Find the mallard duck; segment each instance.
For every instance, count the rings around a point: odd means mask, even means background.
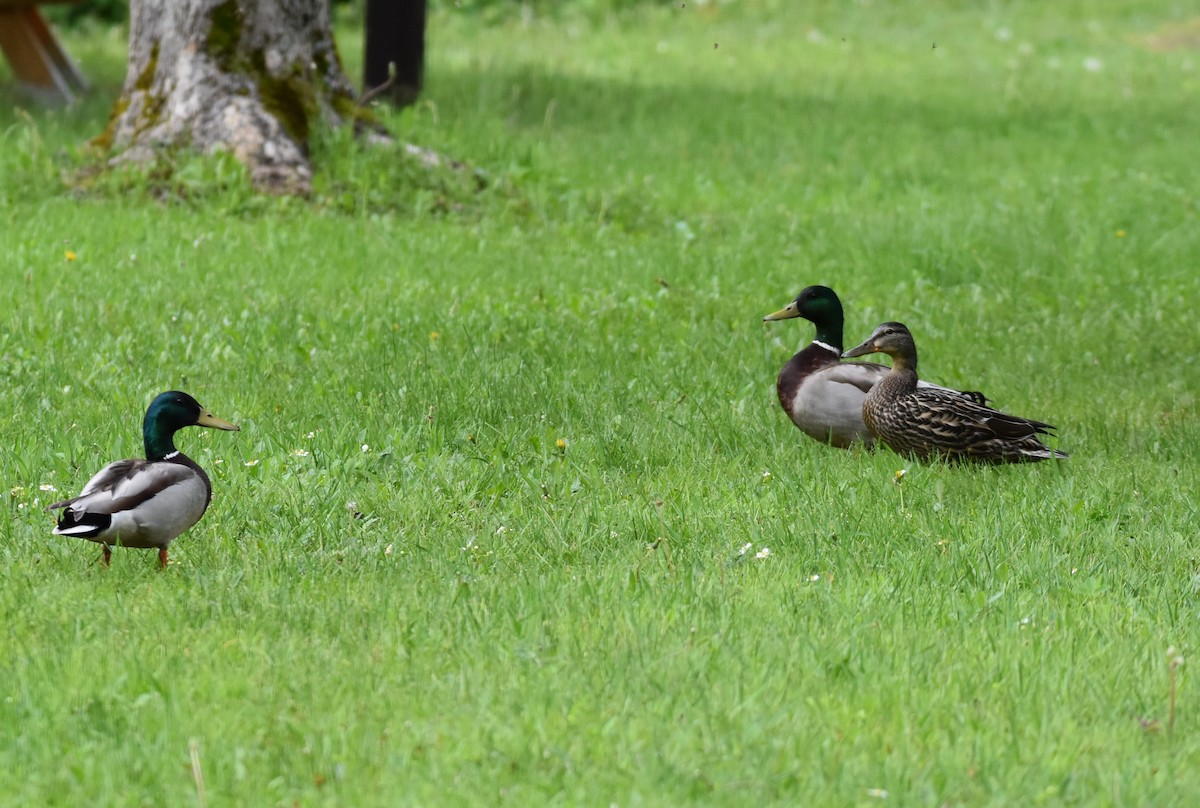
[[[1068,457],[1067,453],[1051,449],[1039,440],[1038,435],[1052,435],[1054,427],[1044,422],[1008,415],[947,391],[918,387],[916,342],[904,324],[887,322],[880,325],[864,343],[844,353],[847,358],[880,352],[893,358],[892,370],[866,397],[863,406],[863,420],[874,434],[897,453],[914,455],[923,461],[938,456],[950,460],[966,460],[989,463],[1016,463]]]
[[[201,467],[175,447],[173,437],[178,430],[194,425],[239,432],[238,426],[215,417],[188,394],[170,390],[157,396],[149,406],[143,422],[143,432],[146,460],[130,459],[114,462],[106,466],[87,483],[78,497],[49,505],[47,510],[64,509],[53,533],[81,538],[102,544],[104,565],[110,562],[112,545],[137,548],[157,548],[161,568],[168,566],[168,544],[200,520],[211,500],[212,490],[209,478]]]
[[[867,394],[890,370],[884,365],[867,362],[842,362],[843,338],[843,307],[834,291],[825,286],[808,286],[785,308],[764,316],[764,322],[802,317],[816,325],[816,338],[792,357],[782,368],[777,379],[777,393],[782,408],[802,431],[816,440],[846,449],[858,440],[871,447],[875,439],[863,421],[863,402]],[[960,392],[921,381],[920,386],[933,388],[983,404],[987,399],[979,392]]]

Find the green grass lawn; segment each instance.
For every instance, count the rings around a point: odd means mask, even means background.
[[[70,188],[124,75],[122,32],[83,28],[64,37],[97,87],[88,101],[64,112],[29,107],[0,71],[0,421],[6,517],[0,524],[0,803],[39,805],[888,805],[1191,805],[1200,789],[1200,689],[1190,667],[1200,639],[1197,454],[1200,58],[1194,13],[1181,3],[793,3],[685,3],[607,13],[599,5],[441,9],[431,17],[428,86],[419,105],[388,120],[398,136],[470,162],[484,179],[422,173],[388,150],[362,151],[338,134],[319,141],[313,199],[257,199],[229,160],[183,161],[167,180],[125,174]],[[917,466],[890,452],[835,451],[803,437],[776,404],[775,372],[812,333],[807,322],[760,323],[809,283],[834,286],[847,306],[849,345],[887,318],[912,327],[929,378],[986,392],[1001,409],[1057,424],[1069,462],[1005,468]],[[172,544],[172,567],[159,574],[153,552],[118,549],[105,570],[96,545],[52,536],[46,502],[75,493],[104,462],[141,453],[140,418],[154,394],[183,388],[242,432],[183,431],[178,444],[211,473],[216,496],[203,522]],[[340,29],[348,69],[359,75],[360,34],[348,17]],[[1174,733],[1168,733],[1170,647],[1181,654]]]

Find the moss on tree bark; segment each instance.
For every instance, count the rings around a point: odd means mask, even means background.
[[[163,149],[192,148],[204,153],[227,148],[246,166],[256,187],[276,193],[307,193],[312,172],[308,157],[308,140],[317,123],[337,125],[358,114],[353,89],[345,77],[331,32],[327,0],[132,0],[127,79],[106,129],[94,142],[113,153],[113,160],[153,161]]]

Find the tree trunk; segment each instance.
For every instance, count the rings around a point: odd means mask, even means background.
[[[408,106],[416,101],[422,86],[424,61],[427,0],[366,0],[365,24],[364,87],[369,90],[392,82],[384,93],[385,97],[397,106]],[[389,65],[395,65],[394,80],[389,69]]]
[[[132,0],[127,77],[106,132],[98,139],[99,145],[121,150],[118,159],[151,161],[162,147],[190,147],[205,153],[227,148],[247,167],[256,188],[278,193],[305,193],[310,189],[311,167],[307,154],[310,128],[320,120],[336,125],[357,115],[353,89],[346,80],[331,32],[328,0]]]

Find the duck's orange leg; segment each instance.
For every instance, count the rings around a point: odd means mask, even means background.
[[[168,558],[168,552],[165,547],[160,549],[158,555],[159,559],[160,569],[166,569],[169,563]]]
[[[102,555],[100,559],[101,564],[106,567],[110,566],[112,552],[110,546],[106,544],[102,544]]]

